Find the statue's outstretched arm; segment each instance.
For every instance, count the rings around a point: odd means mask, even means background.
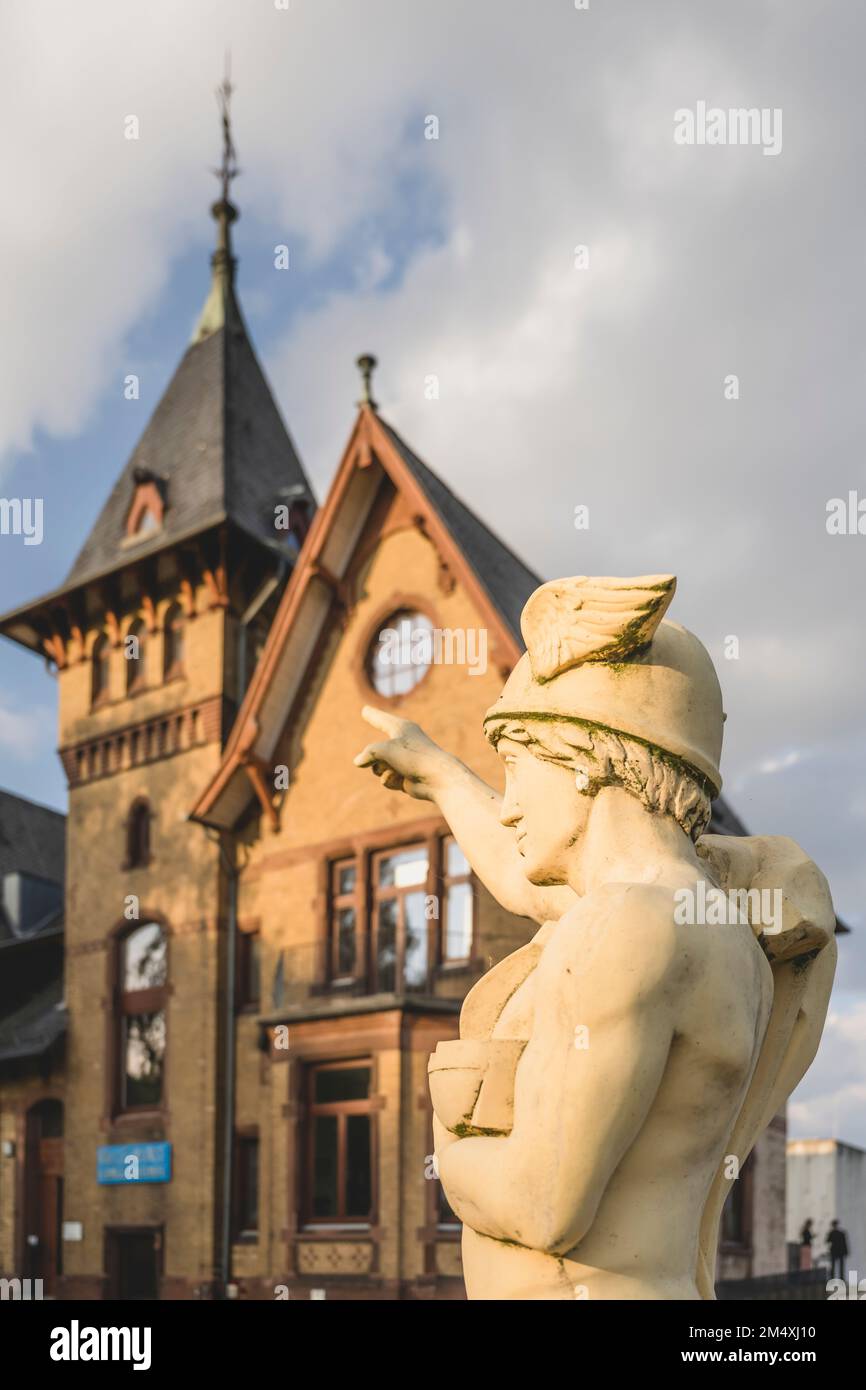
[[[357,767],[369,766],[387,788],[436,803],[477,877],[506,910],[539,922],[556,920],[577,901],[569,887],[540,888],[528,883],[512,829],[500,823],[501,797],[463,763],[433,742],[417,724],[367,705],[362,712],[367,722],[387,735],[387,739],[369,744],[354,760]]]

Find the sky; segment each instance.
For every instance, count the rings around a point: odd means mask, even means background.
[[[358,353],[376,352],[380,409],[426,460],[540,575],[676,573],[679,585],[671,615],[702,637],[719,669],[728,716],[722,767],[727,797],[752,833],[792,835],[821,864],[852,935],[841,940],[836,987],[819,1056],[788,1108],[792,1135],[832,1135],[866,1147],[866,751],[862,603],[866,535],[828,533],[828,502],[866,495],[862,456],[866,126],[861,116],[866,10],[840,0],[727,0],[711,3],[442,0],[433,6],[389,0],[149,0],[89,0],[85,8],[9,0],[0,15],[0,111],[7,192],[0,228],[0,495],[44,498],[43,544],[0,534],[0,606],[4,611],[60,584],[183,351],[207,289],[219,140],[214,91],[230,49],[241,218],[235,229],[239,294],[255,344],[319,498],[328,487],[355,415]],[[63,809],[53,680],[36,657],[0,641],[0,785]],[[773,143],[677,143],[678,112],[755,107],[773,121]],[[124,378],[139,376],[139,400],[124,399]],[[275,268],[275,247],[289,247],[289,269]]]

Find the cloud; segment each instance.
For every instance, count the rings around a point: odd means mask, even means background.
[[[55,716],[53,711],[45,707],[34,707],[24,712],[0,703],[0,749],[20,761],[25,761],[44,750],[46,730],[53,729]]]
[[[820,1137],[836,1138],[866,1148],[866,1001],[842,993],[833,1000],[815,1062],[791,1100],[788,1109],[789,1135],[793,1138]]]

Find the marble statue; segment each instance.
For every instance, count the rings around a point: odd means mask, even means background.
[[[540,924],[533,939],[491,968],[466,995],[458,1040],[441,1042],[428,1063],[438,1172],[451,1206],[463,1224],[463,1267],[469,1299],[712,1299],[720,1217],[724,1201],[756,1139],[810,1066],[820,1039],[835,967],[835,917],[826,879],[798,846],[788,838],[707,836],[711,800],[721,789],[722,699],[712,660],[696,637],[664,616],[676,589],[673,575],[632,578],[568,578],[541,585],[526,603],[520,623],[527,648],[484,720],[484,732],[505,765],[503,798],[407,720],[367,706],[363,716],[385,736],[356,757],[390,788],[436,803],[476,874],[504,908]]]

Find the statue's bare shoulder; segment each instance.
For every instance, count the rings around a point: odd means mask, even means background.
[[[554,926],[545,945],[543,965],[546,974],[563,975],[574,982],[605,981],[605,995],[618,1004],[633,1006],[653,1000],[662,992],[670,1002],[675,994],[694,987],[706,969],[701,943],[695,928],[683,928],[674,921],[674,898],[670,887],[625,882],[604,884],[580,899]]]

